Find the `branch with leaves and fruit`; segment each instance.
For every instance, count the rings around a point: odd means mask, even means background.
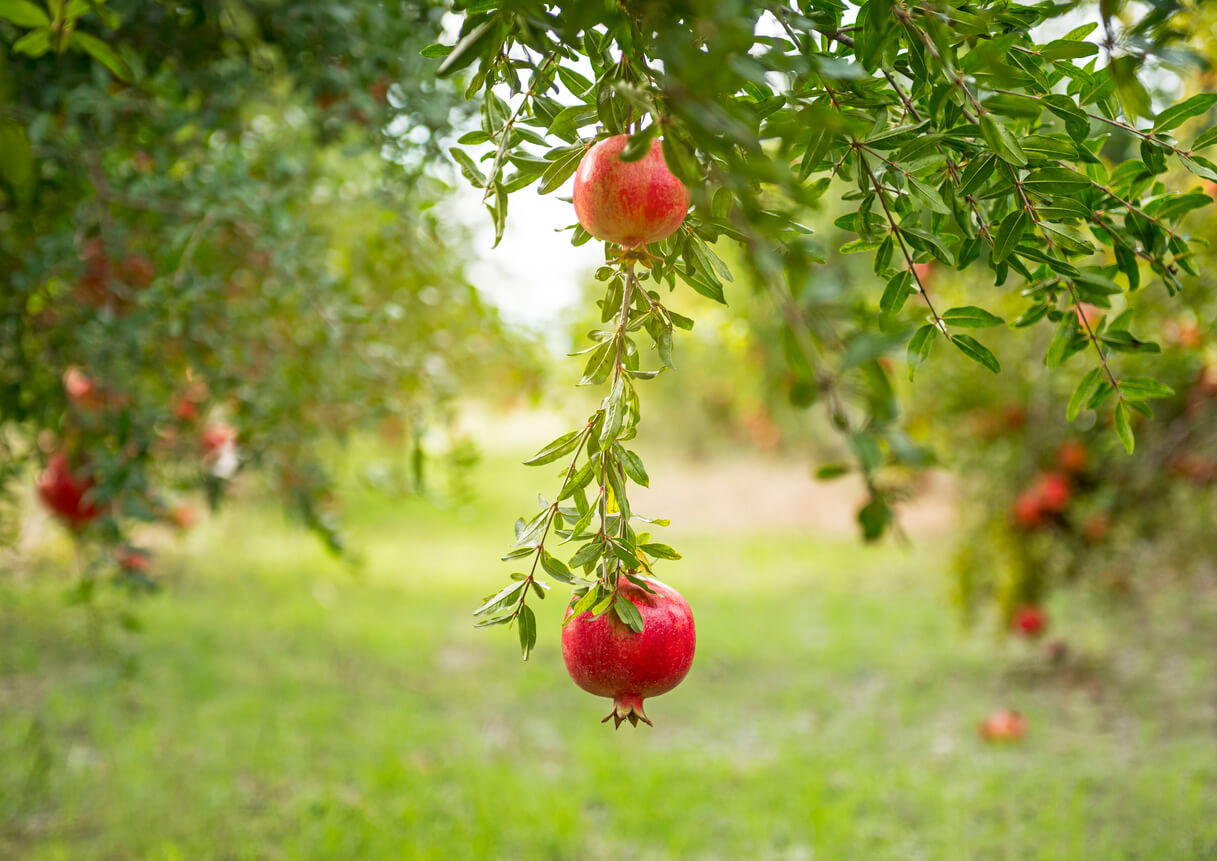
[[[670,317],[659,297],[681,283],[721,303],[730,273],[712,248],[722,240],[739,246],[756,289],[769,292],[782,312],[781,342],[801,401],[822,401],[834,428],[844,436],[869,495],[858,516],[865,538],[878,539],[893,523],[901,467],[916,469],[932,459],[903,429],[886,353],[903,350],[910,381],[940,340],[995,374],[1002,363],[979,332],[999,325],[1018,330],[1054,327],[1043,362],[1062,373],[1072,356],[1086,354],[1066,415],[1106,410],[1125,449],[1134,450],[1132,416],[1172,390],[1151,377],[1125,375],[1117,358],[1158,349],[1139,328],[1134,297],[1153,277],[1174,295],[1195,266],[1185,215],[1211,201],[1207,194],[1180,188],[1171,168],[1217,182],[1217,167],[1201,153],[1217,142],[1217,129],[1190,130],[1217,102],[1217,94],[1200,92],[1158,111],[1138,72],[1179,57],[1175,6],[1136,17],[1119,2],[1016,5],[989,0],[968,4],[868,0],[855,8],[829,0],[743,4],[470,3],[456,44],[429,46],[439,76],[464,75],[467,96],[481,102],[481,128],[465,135],[451,152],[468,180],[482,190],[500,238],[512,195],[532,186],[551,194],[611,145],[621,166],[646,163],[657,152],[690,194],[692,207],[678,228],[645,242],[646,282],[619,265],[640,237],[606,233],[578,205],[572,243],[606,239],[604,321],[620,310],[618,327],[595,335],[586,382],[611,382],[609,396],[586,425],[541,452],[576,452],[558,496],[600,474],[598,512],[577,493],[571,508],[556,500],[519,528],[520,556],[552,559],[543,546],[549,531],[583,543],[570,563],[594,579],[577,587],[574,609],[614,614],[627,627],[634,616],[617,594],[619,571],[647,570],[646,549],[632,534],[622,492],[627,469],[615,443],[637,420],[630,327],[646,328],[665,364]],[[831,292],[815,275],[831,251],[803,222],[832,193],[848,206],[834,225],[855,235],[836,252],[869,254],[875,279]],[[535,575],[526,574],[482,608],[491,623],[519,620],[526,655],[536,635],[524,602]],[[932,295],[925,272],[930,264],[981,273],[974,296],[957,306]],[[991,310],[993,291],[1018,291],[1022,310],[1010,321]],[[1085,307],[1110,308],[1114,300],[1127,308],[1092,325]],[[647,199],[622,195],[641,214]],[[621,402],[629,419],[616,427]]]

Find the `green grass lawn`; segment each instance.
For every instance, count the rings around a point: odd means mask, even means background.
[[[353,575],[270,510],[249,503],[196,531],[178,557],[160,559],[167,589],[137,606],[142,632],[128,635],[112,624],[92,633],[82,611],[63,607],[64,575],[0,574],[0,858],[997,859],[1217,859],[1217,617],[1212,596],[1161,594],[1135,608],[1103,609],[1081,594],[1052,606],[1055,630],[1069,638],[1072,660],[1050,668],[1038,648],[961,630],[945,599],[943,540],[911,550],[870,549],[802,534],[665,532],[686,557],[663,571],[695,608],[699,655],[684,685],[647,705],[655,726],[616,730],[599,722],[610,706],[572,686],[560,661],[558,590],[540,609],[540,642],[531,662],[521,663],[513,631],[473,631],[469,612],[510,570],[496,558],[538,475],[496,458],[478,468],[494,492],[456,514],[426,502],[358,494],[351,508],[352,543],[364,551],[366,566]],[[975,728],[986,712],[1008,706],[1023,709],[1032,729],[1020,746],[985,746]]]

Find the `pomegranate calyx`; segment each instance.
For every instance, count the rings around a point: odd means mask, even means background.
[[[632,726],[637,726],[640,720],[649,726],[653,726],[652,722],[645,714],[643,707],[643,697],[636,695],[621,695],[615,699],[614,709],[600,722],[604,723],[613,718],[616,730],[624,721],[628,720]]]

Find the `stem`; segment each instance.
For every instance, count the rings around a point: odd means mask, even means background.
[[[934,320],[936,326],[948,340],[953,340],[945,323],[936,310],[915,267],[912,257],[905,243],[899,227],[890,209],[882,188],[861,151],[866,148],[855,139],[852,146],[859,151],[859,160],[867,174],[886,215],[892,235],[894,235],[905,259],[907,268],[917,283],[919,292],[926,304]]]
[[[1074,310],[1099,358],[1102,367],[1113,387],[1119,401],[1124,399],[1119,383],[1110,368],[1106,354],[1091,326],[1087,316],[1082,310],[1073,280],[1061,278],[1069,292]],[[1043,230],[1039,213],[1027,194],[1023,185],[1013,167],[1006,163],[1006,167],[1023,202],[1024,207],[1043,236],[1049,248],[1055,250],[1057,246],[1051,237]]]

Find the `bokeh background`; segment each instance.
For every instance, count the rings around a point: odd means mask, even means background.
[[[560,661],[561,596],[540,604],[538,649],[522,664],[511,632],[473,630],[470,612],[503,578],[513,521],[556,484],[555,468],[528,469],[520,461],[587,414],[577,360],[563,357],[596,322],[598,247],[570,245],[568,192],[516,202],[497,250],[489,217],[445,151],[477,123],[457,81],[437,81],[424,49],[457,26],[442,3],[164,3],[70,4],[77,32],[115,35],[112,49],[83,41],[40,55],[17,44],[38,26],[0,10],[0,512],[0,858],[1217,858],[1217,344],[1217,251],[1178,297],[1149,282],[1133,297],[1141,328],[1158,334],[1160,352],[1135,359],[1176,390],[1138,430],[1132,459],[1094,413],[1064,421],[1073,380],[1043,367],[1049,337],[988,336],[1004,367],[999,378],[955,356],[937,356],[892,397],[915,470],[883,476],[904,495],[894,539],[863,543],[857,514],[866,489],[835,467],[845,456],[813,396],[787,370],[775,307],[738,276],[723,307],[690,292],[673,301],[697,326],[677,339],[676,368],[648,388],[639,448],[652,479],[634,508],[673,521],[663,537],[685,555],[657,571],[688,598],[698,619],[698,655],[688,680],[647,708],[656,727],[613,731],[598,722],[608,706],[573,687]],[[808,219],[829,258],[809,299],[827,314],[874,279],[865,260],[841,253],[832,194]],[[1217,16],[1191,11],[1188,61],[1147,82],[1162,102],[1209,88]],[[35,487],[58,456],[87,487],[98,517],[67,519],[48,510]],[[903,346],[878,339],[850,344],[843,361],[904,363]],[[963,304],[973,276],[938,268],[923,273],[948,303]],[[1021,714],[1018,738],[994,739],[993,715]],[[1208,207],[1193,214],[1198,233],[1217,225]],[[1117,316],[1127,298],[1086,312]]]

